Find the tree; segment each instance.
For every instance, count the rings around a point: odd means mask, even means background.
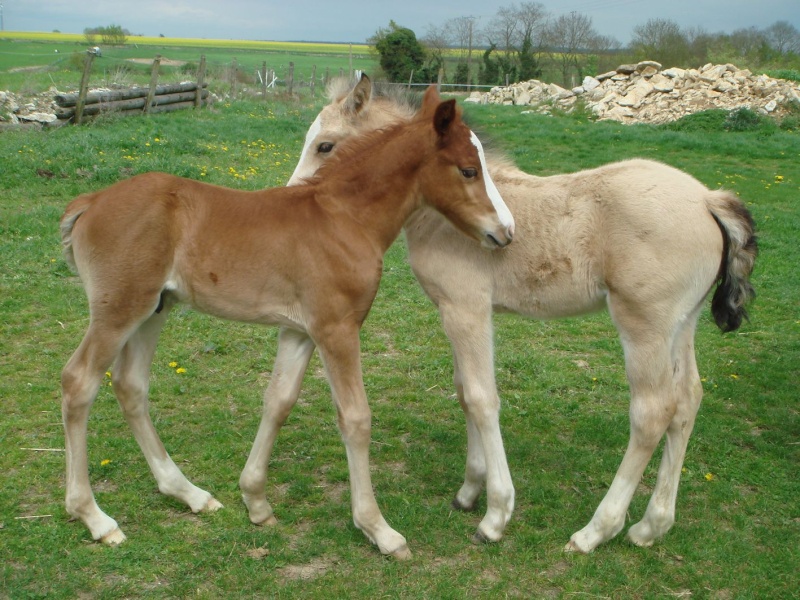
[[[634,27],[631,49],[638,60],[655,60],[667,67],[686,65],[691,57],[688,39],[676,22],[668,19],[655,18],[648,20],[645,24]]]
[[[539,65],[539,63],[533,50],[533,45],[530,36],[526,36],[523,41],[522,46],[518,53],[519,69],[519,81],[527,81],[533,79],[538,79],[542,74],[542,70]]]
[[[372,39],[376,40],[375,47],[380,57],[380,65],[389,80],[396,82],[408,81],[415,72],[420,75],[424,65],[425,53],[423,46],[418,41],[414,32],[410,29],[398,25],[391,20],[389,30],[379,30]]]
[[[792,53],[800,53],[800,33],[793,25],[786,21],[778,21],[765,30],[765,36],[767,41],[771,48],[781,55]]]
[[[562,83],[570,88],[578,82],[570,78],[570,72],[574,70],[579,81],[583,78],[583,65],[580,57],[591,45],[598,35],[593,28],[591,17],[575,12],[559,16],[547,29],[546,38],[552,58],[560,67],[562,74]]]
[[[119,25],[113,25],[88,28],[84,29],[84,37],[90,45],[95,45],[97,36],[99,36],[102,43],[106,45],[124,45],[130,32]]]
[[[483,32],[483,36],[491,46],[493,45],[507,52],[515,49],[518,36],[518,27],[519,21],[514,5],[507,7],[500,7]]]
[[[446,50],[452,46],[449,32],[445,26],[439,27],[429,25],[424,37],[420,40],[424,47],[426,52],[426,67],[430,72],[434,64],[439,64],[443,70],[446,64],[445,57]],[[438,67],[435,74],[438,78]]]

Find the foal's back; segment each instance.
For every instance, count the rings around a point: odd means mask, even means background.
[[[515,242],[502,253],[486,253],[466,242],[440,217],[428,211],[408,223],[409,252],[415,273],[436,302],[471,290],[458,291],[465,277],[475,282],[470,288],[487,290],[496,309],[515,312],[542,319],[577,315],[604,308],[609,292],[643,303],[658,302],[671,288],[689,286],[698,302],[712,285],[720,265],[723,238],[704,200],[712,193],[692,176],[655,161],[636,159],[570,174],[541,177],[530,175],[503,161],[490,161],[490,171],[516,221]]]

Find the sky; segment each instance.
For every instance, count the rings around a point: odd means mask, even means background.
[[[130,0],[125,2],[104,0],[85,2],[78,0],[1,0],[4,30],[81,33],[88,27],[119,25],[136,35],[220,39],[243,39],[285,41],[314,41],[363,43],[380,28],[388,26],[390,19],[423,37],[430,26],[440,26],[450,19],[461,17],[475,17],[478,27],[487,25],[499,8],[520,3],[513,0],[437,0],[392,0],[388,1],[370,0]],[[727,32],[753,26],[763,29],[780,20],[788,21],[800,31],[800,0],[539,0],[553,17],[574,11],[590,17],[595,30],[600,34],[615,38],[625,46],[630,40],[633,28],[653,18],[669,19],[686,28],[700,26],[710,33]]]

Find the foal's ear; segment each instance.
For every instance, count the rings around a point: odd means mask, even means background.
[[[421,106],[420,114],[426,117],[432,117],[441,100],[435,85],[430,85],[424,93]]]
[[[458,116],[457,112],[455,99],[451,99],[440,103],[437,108],[434,117],[434,128],[439,135],[440,136],[444,136]]]
[[[372,88],[370,79],[366,74],[362,74],[360,80],[348,95],[344,103],[344,108],[347,113],[355,115],[362,111],[370,101]]]

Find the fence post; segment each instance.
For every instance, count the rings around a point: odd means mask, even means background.
[[[263,61],[261,70],[262,88],[262,95],[266,101],[267,95],[267,77],[268,73],[267,70],[267,65],[266,61]]]
[[[441,88],[444,76],[444,69],[440,68],[438,73],[437,80],[437,93],[441,93]]]
[[[287,85],[288,93],[290,96],[292,95],[294,75],[294,63],[289,61],[289,66],[287,78]]]
[[[231,71],[231,97],[235,97],[236,93],[237,82],[238,66],[237,58],[233,58],[232,62]]]
[[[312,98],[315,97],[315,93],[316,73],[316,65],[312,65],[312,73],[310,83],[310,90]]]
[[[144,107],[144,113],[149,113],[152,105],[153,100],[155,95],[158,78],[161,56],[157,54],[152,64],[150,84]]]
[[[87,51],[84,65],[84,69],[81,80],[78,99],[76,105],[74,120],[75,124],[81,124],[84,109],[91,69],[95,55],[92,51]]]
[[[197,75],[197,88],[195,98],[195,107],[198,108],[202,105],[202,91],[204,86],[204,82],[206,67],[206,59],[205,55],[201,55]]]
[[[325,87],[327,88],[328,85],[330,80],[330,68],[326,67],[325,71],[324,80]]]

